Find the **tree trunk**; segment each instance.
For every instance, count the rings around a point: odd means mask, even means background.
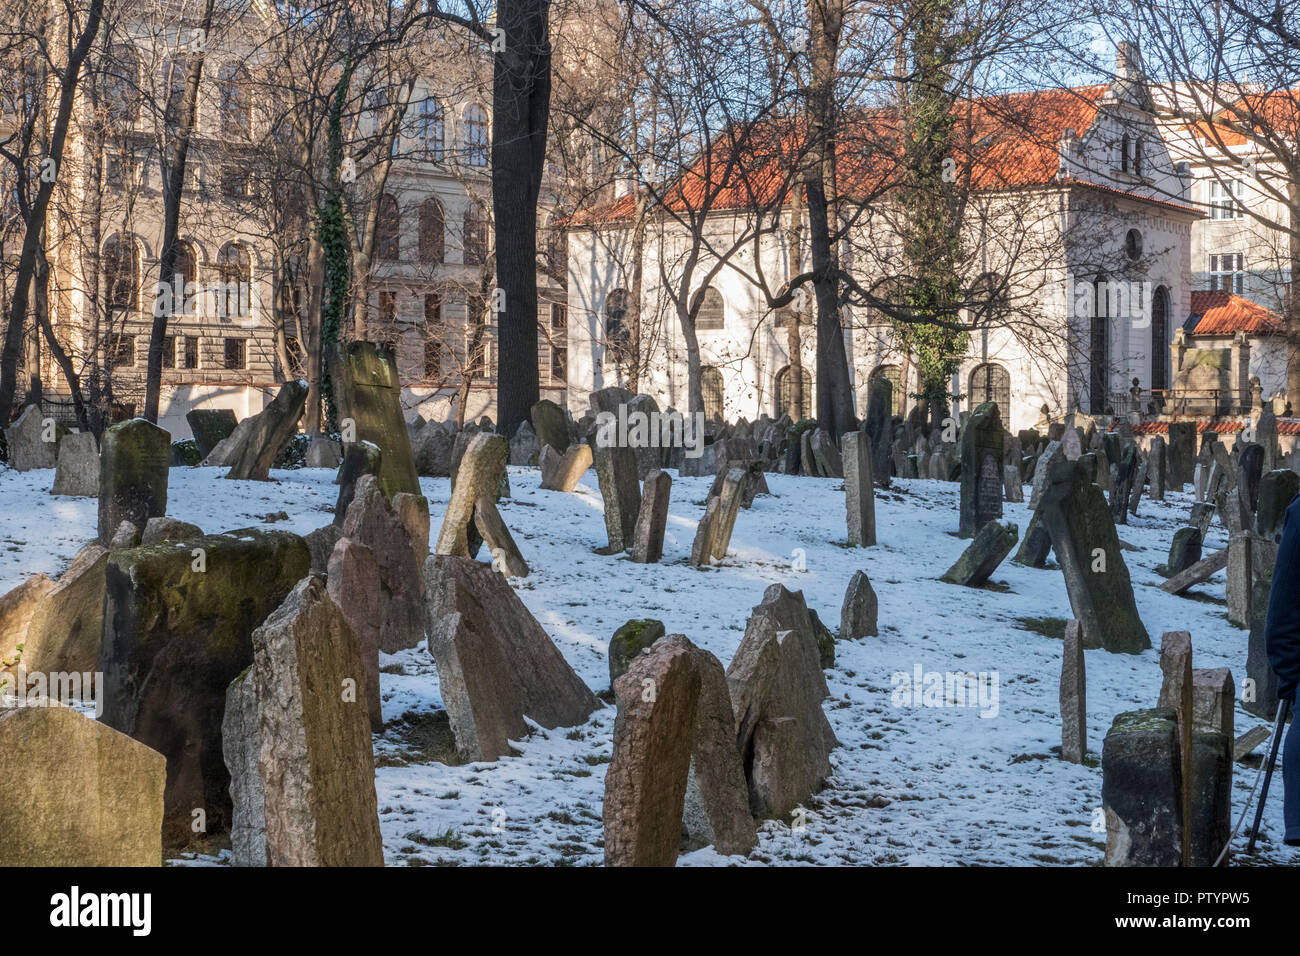
[[[163,150],[161,165],[163,185],[164,225],[159,268],[159,283],[155,290],[152,325],[147,360],[146,385],[143,417],[156,425],[159,415],[163,354],[169,319],[178,306],[183,309],[183,303],[175,303],[163,287],[170,285],[175,271],[179,234],[179,217],[184,188],[184,178],[189,147],[197,116],[197,101],[205,57],[206,39],[210,33],[215,0],[205,0],[197,32],[203,39],[197,50],[192,51],[188,62],[183,108],[175,140],[170,150]],[[170,99],[170,76],[166,94]]]
[[[1284,310],[1287,334],[1287,398],[1293,417],[1300,409],[1300,167],[1290,170],[1290,181],[1288,189],[1290,224],[1288,249],[1291,281],[1286,287],[1287,301]]]
[[[61,88],[58,106],[49,141],[48,159],[52,161],[56,176],[42,177],[25,231],[23,245],[13,286],[14,290],[3,348],[0,352],[0,426],[7,425],[12,415],[17,373],[17,365],[28,308],[30,284],[35,270],[37,249],[57,176],[61,170],[63,153],[76,96],[76,89],[82,64],[99,30],[104,0],[91,0],[85,25],[69,55],[68,61],[60,77]]]
[[[549,117],[551,57],[548,30],[549,0],[501,0],[497,7],[497,26],[504,31],[505,48],[494,56],[493,99],[492,176],[497,286],[504,293],[504,310],[500,312],[497,405],[498,432],[509,437],[530,414],[531,407],[539,400],[538,339],[538,297],[536,279],[536,220]]]

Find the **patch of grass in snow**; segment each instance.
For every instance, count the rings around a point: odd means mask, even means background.
[[[1021,617],[1013,619],[1021,628],[1052,639],[1063,641],[1068,620],[1054,617]]]
[[[392,664],[387,664],[380,667],[380,672],[382,673],[403,676],[405,675],[404,665],[400,663],[394,663]]]
[[[449,829],[433,837],[415,831],[411,831],[404,835],[404,839],[417,844],[428,847],[440,847],[455,850],[465,849],[469,844],[460,838],[458,831]]]
[[[414,764],[441,763],[450,766],[458,766],[465,762],[457,751],[455,740],[446,710],[421,712],[409,711],[385,725],[385,733],[381,746],[381,752],[376,755],[376,767]]]

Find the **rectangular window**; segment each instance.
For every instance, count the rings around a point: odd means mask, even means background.
[[[439,383],[442,378],[442,357],[443,335],[441,298],[436,294],[425,294],[424,299],[424,316],[425,322],[424,337],[424,371],[426,380],[433,383]]]
[[[1218,180],[1210,180],[1210,211],[1212,220],[1233,220],[1242,218],[1241,199],[1245,184],[1239,180],[1232,180],[1225,183]]]
[[[1244,267],[1244,255],[1240,253],[1209,255],[1210,289],[1230,292],[1236,294],[1242,294],[1244,289],[1245,272]]]
[[[551,360],[550,377],[552,384],[561,385],[567,384],[567,347],[555,345],[551,350]]]
[[[199,340],[198,336],[188,335],[184,337],[184,358],[185,368],[190,369],[197,369],[199,366]]]
[[[225,366],[226,370],[241,370],[247,368],[247,340],[242,338],[228,338],[224,340]]]
[[[223,196],[227,198],[249,198],[252,194],[250,173],[244,167],[227,166],[222,168],[221,179],[221,191]]]
[[[110,366],[114,368],[131,367],[135,366],[135,336],[118,334],[110,336],[108,346],[108,358]]]
[[[551,319],[551,328],[555,331],[563,331],[567,330],[567,305],[560,303],[552,303],[550,307]]]
[[[386,331],[390,331],[396,320],[396,294],[391,291],[381,290],[378,294],[378,317],[382,328]]]
[[[164,337],[162,363],[163,368],[171,369],[176,367],[175,356],[176,358],[176,336],[172,335],[168,335]]]

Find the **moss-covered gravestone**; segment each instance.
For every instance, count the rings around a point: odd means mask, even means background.
[[[290,533],[247,529],[197,538],[180,544],[170,542],[114,552],[108,560],[100,669],[104,672],[104,722],[163,754],[167,760],[163,844],[173,848],[231,825],[230,779],[222,754],[221,728],[228,684],[253,662],[252,634],[309,571],[309,551],[302,538]]]
[[[1102,798],[1107,830],[1105,866],[1179,866],[1182,859],[1183,807],[1179,734],[1173,709],[1165,709],[1124,712],[1116,716],[1104,741],[1102,755]]]
[[[666,634],[665,626],[661,621],[654,619],[633,619],[628,621],[617,630],[611,639],[609,646],[609,669],[611,685],[628,670],[632,660],[643,650],[647,649],[657,640]]]
[[[1049,478],[1037,511],[1050,535],[1053,550],[1064,574],[1071,606],[1084,631],[1110,652],[1139,653],[1151,646],[1149,636],[1137,612],[1130,576],[1124,561],[1114,522],[1101,489],[1089,480],[1085,465],[1066,460],[1052,463]]]
[[[942,576],[942,580],[971,587],[979,587],[986,583],[993,572],[1008,555],[1019,539],[1018,525],[1008,522],[990,521],[984,525],[963,554]]]
[[[540,446],[550,445],[559,455],[563,455],[568,449],[570,442],[566,413],[558,404],[546,399],[542,399],[532,406],[530,411],[532,426]]]
[[[133,419],[109,427],[104,433],[99,463],[100,471],[98,521],[98,541],[107,548],[120,524],[125,520],[143,529],[150,517],[165,516],[170,462],[170,433],[143,419]]]
[[[961,433],[960,455],[961,459],[959,532],[961,537],[972,537],[989,522],[1001,518],[1003,498],[1003,450],[1004,434],[997,403],[986,402],[977,407]]]
[[[421,494],[410,440],[400,402],[401,390],[395,359],[391,350],[379,348],[372,342],[357,341],[332,345],[328,358],[332,386],[342,436],[346,446],[354,442],[369,441],[383,452],[378,476],[381,490],[390,499],[399,492]]]

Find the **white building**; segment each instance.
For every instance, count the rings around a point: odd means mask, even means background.
[[[970,189],[963,236],[968,288],[983,282],[1002,290],[997,315],[974,332],[951,386],[959,409],[995,399],[1012,430],[1038,425],[1044,405],[1053,419],[1072,411],[1128,410],[1133,378],[1145,389],[1168,389],[1171,336],[1190,310],[1191,227],[1202,215],[1189,200],[1189,179],[1174,167],[1135,55],[1121,47],[1114,82],[1095,86],[1024,93],[971,103],[968,161]],[[774,289],[807,267],[807,256],[792,269],[787,228],[764,234],[756,262],[740,249],[706,286],[689,288],[690,297],[705,297],[696,324],[707,412],[730,418],[780,414],[789,364],[785,314],[768,308],[758,280]],[[628,197],[571,229],[569,252],[569,407],[580,410],[591,390],[622,382],[625,374],[610,344],[617,342],[629,292],[631,236]],[[639,389],[680,410],[687,407],[686,345],[674,304],[683,274],[679,263],[692,238],[685,228],[662,214],[649,231],[644,248],[641,324],[650,329]],[[843,320],[858,413],[864,414],[869,378],[883,374],[895,384],[895,412],[905,412],[918,386],[904,357],[890,324],[864,310],[845,307]],[[839,254],[863,285],[894,275],[897,233],[889,224],[896,211],[886,199],[862,209]],[[711,213],[706,226],[715,249],[752,229],[749,209]],[[814,333],[810,316],[804,319],[802,366],[812,385]],[[694,275],[703,275],[717,262],[706,254]],[[857,184],[844,182],[841,190],[850,195]]]

